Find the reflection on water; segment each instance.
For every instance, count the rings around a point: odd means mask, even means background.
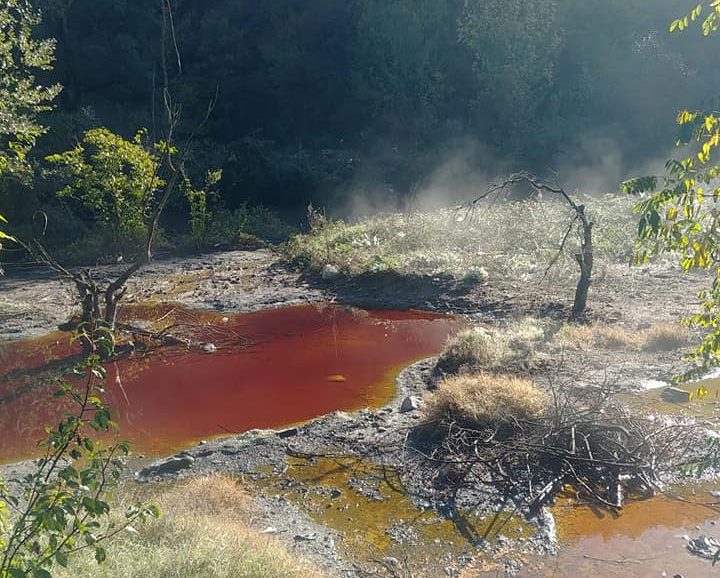
[[[660,496],[648,500],[629,503],[618,515],[575,505],[568,499],[560,500],[554,509],[561,543],[560,555],[551,559],[531,561],[518,576],[528,578],[622,577],[651,578],[681,576],[688,578],[717,576],[717,570],[709,561],[688,554],[686,538],[704,535],[720,537],[720,510],[711,505],[717,500],[707,492],[715,486],[705,485],[697,488],[685,490],[679,498]]]
[[[218,344],[217,354],[173,348],[148,356],[137,356],[109,364],[107,388],[112,406],[117,412],[123,438],[133,441],[135,451],[156,455],[169,453],[198,440],[217,435],[285,425],[302,421],[336,410],[352,410],[383,405],[394,395],[394,377],[399,368],[413,361],[438,352],[450,335],[460,328],[461,321],[449,317],[417,312],[371,312],[332,306],[305,306],[233,315],[188,312],[170,305],[132,309],[127,315],[155,321],[154,327],[172,325]],[[35,440],[42,438],[42,426],[57,419],[57,400],[52,399],[53,375],[76,350],[66,334],[55,334],[44,339],[0,345],[0,462],[31,456]]]
[[[284,497],[295,504],[317,522],[338,532],[343,537],[339,546],[346,556],[369,568],[375,568],[377,560],[388,557],[403,561],[408,566],[406,575],[432,577],[446,575],[445,568],[453,567],[453,556],[472,556],[477,553],[476,544],[480,538],[492,542],[500,535],[519,540],[530,537],[534,531],[533,527],[511,511],[480,517],[476,515],[459,516],[455,519],[445,519],[432,510],[419,509],[406,494],[399,474],[394,469],[378,466],[358,458],[323,458],[315,459],[289,458],[287,470],[278,475],[269,471],[260,474],[254,483],[265,490]]]

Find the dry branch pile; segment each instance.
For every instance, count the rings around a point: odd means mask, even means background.
[[[450,413],[438,418],[437,412],[432,414],[409,441],[410,447],[425,457],[435,471],[435,486],[457,495],[460,490],[489,484],[515,499],[516,503],[524,503],[532,516],[537,513],[569,484],[580,498],[608,508],[621,509],[626,496],[650,496],[660,487],[663,476],[702,459],[708,449],[708,431],[699,424],[638,415],[616,401],[614,388],[608,383],[579,387],[576,376],[561,378],[558,373],[548,380],[547,389],[549,400],[548,408],[542,416],[531,419],[520,417],[468,426],[467,420],[455,419]]]

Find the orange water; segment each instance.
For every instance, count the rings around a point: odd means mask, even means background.
[[[166,306],[136,309],[132,314],[147,319],[162,319],[165,324],[194,324],[193,332],[218,343],[218,351],[213,354],[177,347],[108,364],[108,398],[116,413],[122,437],[131,441],[136,452],[154,455],[166,454],[205,438],[259,428],[271,428],[299,422],[337,410],[350,411],[365,407],[380,407],[395,395],[394,375],[402,366],[440,351],[449,336],[463,325],[457,318],[417,312],[372,312],[333,306],[302,306],[247,314],[193,313]],[[16,460],[36,454],[36,440],[43,437],[43,427],[59,418],[58,400],[51,396],[56,386],[53,377],[61,360],[78,350],[70,344],[68,334],[55,334],[43,339],[0,345],[0,461]],[[247,346],[230,337],[239,335],[251,341]]]

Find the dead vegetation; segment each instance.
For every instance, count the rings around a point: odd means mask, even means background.
[[[688,347],[692,342],[691,335],[687,327],[674,323],[660,323],[654,325],[644,332],[644,341],[641,347],[643,351],[650,352],[668,352]]]
[[[544,380],[542,388],[517,377],[481,375],[453,377],[442,383],[427,405],[424,423],[416,431],[410,443],[433,467],[437,486],[456,492],[481,485],[491,485],[524,504],[531,513],[537,513],[566,485],[575,488],[580,498],[607,508],[622,509],[626,495],[652,495],[660,485],[664,475],[679,470],[708,452],[708,437],[704,429],[695,423],[663,420],[635,413],[616,401],[614,387],[609,382],[578,386],[579,376],[563,376],[559,371]]]
[[[502,424],[512,424],[517,422],[538,419],[546,410],[548,406],[546,395],[532,381],[511,375],[501,374],[478,373],[457,375],[444,378],[427,400],[424,407],[424,417],[427,423],[443,428],[450,428],[456,425],[469,428],[491,426]]]
[[[464,372],[491,371],[517,369],[529,369],[534,364],[536,349],[545,339],[545,330],[541,322],[533,318],[526,317],[512,322],[505,328],[475,327],[461,332],[450,341],[440,356],[437,365],[437,370],[444,374],[454,374]]]
[[[183,577],[188,578],[322,578],[323,574],[296,554],[290,552],[273,537],[262,534],[260,529],[253,526],[252,521],[258,513],[249,498],[232,478],[226,475],[195,479],[159,490],[153,500],[161,508],[161,518],[149,524],[118,535],[110,543],[114,553],[102,566],[102,577],[107,578]],[[66,569],[58,568],[56,573],[59,578],[86,578],[98,576],[97,563],[90,554],[77,556]]]
[[[597,323],[589,325],[568,324],[563,326],[556,332],[551,344],[556,347],[585,350],[597,348],[612,350],[619,350],[640,351],[648,353],[675,351],[691,345],[691,335],[686,327],[673,323],[657,323],[646,329],[631,329],[624,326],[601,323]]]
[[[641,330],[632,330],[619,325],[544,325],[532,318],[512,322],[504,329],[469,329],[449,344],[437,363],[443,377],[424,405],[424,419],[412,438],[410,446],[426,458],[435,472],[435,486],[455,491],[489,484],[520,501],[535,514],[567,485],[574,487],[580,497],[606,508],[621,509],[627,495],[652,495],[665,477],[712,451],[706,429],[693,421],[667,420],[634,411],[617,399],[618,388],[605,374],[599,379],[576,365],[571,369],[563,359],[563,351],[599,349],[651,352],[673,350],[689,343],[689,332],[681,326],[661,323]],[[542,353],[544,372],[533,371],[534,379],[526,378],[530,361]]]

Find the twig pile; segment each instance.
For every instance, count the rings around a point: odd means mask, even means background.
[[[559,384],[556,375],[547,386],[553,403],[544,416],[534,421],[511,421],[470,427],[453,421],[425,424],[411,442],[411,448],[420,453],[433,465],[436,486],[456,495],[461,489],[480,484],[493,485],[527,505],[530,515],[536,514],[566,486],[571,486],[580,498],[607,508],[621,509],[627,495],[652,495],[660,485],[661,475],[702,460],[708,446],[707,430],[698,424],[637,415],[614,400],[614,388],[608,384],[579,387],[574,380]]]

